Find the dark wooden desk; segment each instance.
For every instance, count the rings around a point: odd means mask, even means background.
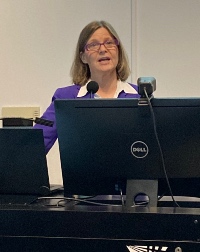
[[[149,245],[163,247],[168,247],[168,250],[154,250],[157,251],[174,251],[181,252],[178,247],[182,248],[183,252],[193,251],[197,252],[200,251],[200,208],[183,208],[163,207],[151,208],[143,207],[129,208],[117,206],[76,205],[72,202],[67,203],[64,207],[53,207],[54,202],[59,200],[45,200],[30,205],[14,204],[4,204],[0,205],[0,251],[20,251],[24,252],[29,251],[76,251],[115,251],[129,251],[126,246],[140,245],[145,246]]]

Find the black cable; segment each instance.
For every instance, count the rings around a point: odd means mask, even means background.
[[[150,101],[150,99],[146,91],[146,87],[144,87],[144,92],[148,102],[149,107],[151,112],[153,123],[154,132],[156,139],[159,149],[162,163],[163,170],[165,175],[165,177],[170,193],[171,196],[174,203],[177,207],[180,207],[178,203],[176,201],[173,194],[170,183],[168,177],[166,169],[165,164],[163,153],[160,142],[158,136],[157,132],[156,123],[155,117],[152,105]]]
[[[125,203],[123,195],[122,189],[120,189],[120,194],[122,205],[123,207],[125,204]]]
[[[32,204],[38,200],[44,200],[49,199],[49,200],[53,199],[55,200],[59,200],[56,205],[58,207],[63,206],[59,204],[61,203],[59,202],[65,201],[69,201],[80,202],[89,204],[93,205],[106,206],[121,206],[123,205],[109,204],[103,203],[91,201],[89,200],[82,199],[70,197],[38,197],[38,198],[31,202],[30,204]],[[50,206],[52,206],[49,204],[46,205]],[[52,205],[53,206],[55,206],[55,204]]]

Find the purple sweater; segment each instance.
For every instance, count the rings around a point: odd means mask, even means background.
[[[89,93],[82,97],[77,98],[78,93],[80,89],[80,85],[72,85],[70,86],[65,87],[61,88],[58,88],[55,92],[52,98],[52,101],[50,105],[47,109],[42,116],[42,118],[49,120],[54,121],[54,123],[53,127],[50,127],[42,125],[37,124],[33,127],[39,129],[43,129],[44,143],[45,143],[46,155],[55,142],[57,138],[57,131],[56,127],[55,118],[54,99],[91,99]],[[118,96],[118,98],[139,98],[139,97],[138,93],[132,94],[121,91]],[[137,91],[138,91],[138,87],[134,84],[129,84]],[[94,99],[94,94],[93,97]]]

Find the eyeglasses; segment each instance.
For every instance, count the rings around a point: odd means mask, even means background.
[[[84,49],[86,49],[88,51],[99,51],[99,50],[102,44],[103,45],[108,49],[111,49],[119,45],[119,41],[116,39],[112,39],[114,40],[108,40],[102,43],[98,42],[93,42],[85,45]]]

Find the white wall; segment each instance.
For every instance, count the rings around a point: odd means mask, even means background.
[[[57,87],[65,86],[70,84],[69,72],[78,36],[82,28],[92,20],[107,20],[113,25],[119,34],[128,53],[132,71],[129,80],[135,83],[140,76],[154,76],[157,80],[157,86],[156,97],[183,96],[200,96],[199,82],[200,76],[199,68],[200,64],[200,33],[199,29],[200,17],[200,0],[94,0],[0,0],[0,107],[7,106],[40,106],[42,113],[49,104],[51,97]],[[50,179],[52,183],[62,183],[58,149],[57,143],[47,156],[48,160]]]
[[[132,5],[131,0],[63,0],[0,0],[0,85],[1,89],[0,96],[0,107],[5,106],[22,106],[39,105],[42,112],[46,109],[56,88],[71,84],[69,73],[78,37],[80,32],[86,24],[94,20],[99,20],[104,19],[111,23],[117,30],[130,56],[132,55],[131,23]],[[58,144],[56,143],[47,156],[51,183],[61,183],[62,179],[59,159]]]
[[[155,76],[157,80],[157,89],[155,96],[163,96],[167,97],[178,96],[200,96],[200,86],[199,82],[200,78],[200,23],[200,0],[138,0],[137,3],[136,19],[137,29],[136,33],[137,49],[137,56],[136,60],[137,64],[137,76],[144,76],[146,75]]]

